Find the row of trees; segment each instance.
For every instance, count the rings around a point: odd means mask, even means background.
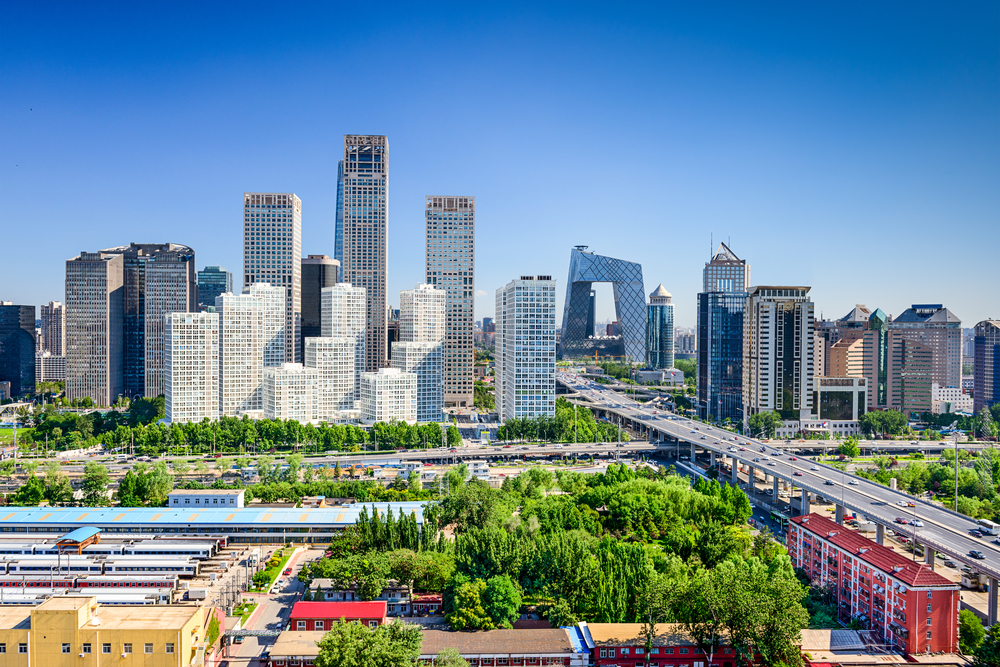
[[[556,400],[554,417],[516,418],[507,420],[498,430],[497,439],[501,441],[532,441],[537,440],[551,442],[612,442],[618,439],[620,430],[614,425],[596,421],[591,410],[579,406],[574,413],[574,405],[564,398],[560,397]],[[628,441],[628,433],[621,432],[622,441]]]

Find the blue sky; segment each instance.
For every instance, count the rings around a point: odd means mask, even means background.
[[[945,303],[966,325],[1000,314],[997,273],[1000,215],[1000,4],[940,3],[560,3],[67,3],[5,3],[0,30],[0,191],[3,197],[0,299],[38,304],[63,298],[64,261],[80,252],[132,242],[180,242],[195,247],[199,266],[217,264],[241,272],[241,198],[243,191],[293,191],[303,199],[303,253],[332,253],[336,164],[344,133],[386,133],[390,146],[390,295],[423,278],[423,200],[428,193],[477,196],[477,318],[492,315],[494,289],[521,274],[551,273],[559,280],[560,310],[571,245],[587,244],[595,251],[643,263],[647,294],[662,282],[675,297],[678,325],[691,326],[712,234],[751,262],[754,284],[809,284],[819,313],[838,318],[860,302],[896,315],[912,303]],[[613,318],[611,299],[603,298],[598,318]]]

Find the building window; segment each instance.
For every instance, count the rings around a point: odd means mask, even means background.
[[[71,652],[71,648],[70,643],[62,643],[62,653],[69,653]]]
[[[621,651],[621,656],[625,656],[629,654],[630,650],[629,648],[622,648]]]
[[[603,648],[601,649],[600,650],[600,657],[602,658],[606,658],[607,656],[607,649]]]
[[[927,612],[930,613],[932,612],[932,606],[929,602],[927,605]]]
[[[378,626],[378,622],[374,620],[370,620],[368,623],[369,628],[375,628]]]
[[[315,621],[314,622],[314,630],[324,630],[324,622],[319,620]]]
[[[681,648],[680,650],[680,654],[687,654],[689,653],[689,649],[687,648]]]
[[[153,644],[151,643],[144,643],[144,653],[147,654],[152,654],[153,652]]]
[[[926,639],[929,640],[931,639],[931,631],[927,631],[926,634]]]
[[[90,654],[91,652],[91,644],[89,643],[84,643],[82,646],[82,652],[85,654]]]
[[[616,651],[614,648],[610,648],[609,650],[608,648],[608,657],[610,658],[614,658],[615,656]]]
[[[174,643],[166,643],[165,646],[165,653],[169,654],[173,654],[174,652]]]
[[[103,643],[102,646],[102,653],[106,654],[110,654],[111,652],[111,644],[109,643]]]
[[[926,620],[928,626],[932,625],[932,620],[929,616]]]
[[[123,653],[127,654],[131,654],[132,652],[132,644],[130,643],[124,643],[123,646]]]
[[[304,631],[306,630],[306,626],[307,622],[302,620],[298,621],[297,622],[297,630]]]
[[[26,654],[27,652],[27,643],[19,643],[18,646],[18,653],[21,654]]]
[[[5,654],[6,652],[6,644],[4,643],[0,643],[0,654]]]

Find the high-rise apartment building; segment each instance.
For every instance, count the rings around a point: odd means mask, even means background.
[[[337,223],[342,230],[336,245],[342,245],[341,269],[344,282],[366,289],[366,370],[373,371],[388,365],[387,314],[388,194],[387,185],[388,151],[387,137],[374,135],[344,135],[343,168],[338,167],[338,193],[342,192],[342,210]]]
[[[48,352],[53,356],[65,356],[65,307],[61,302],[51,301],[47,304],[43,304],[40,308],[41,330],[41,352]]]
[[[815,329],[817,335],[822,339],[816,347],[816,374],[828,377],[837,375],[830,366],[830,348],[844,336],[861,337],[861,331],[866,328],[872,313],[864,304],[856,304],[855,308],[843,317],[837,320],[817,320]],[[820,364],[821,354],[824,361]]]
[[[245,292],[253,283],[268,283],[282,288],[284,295],[285,328],[284,362],[301,362],[301,201],[294,193],[244,193],[244,267],[243,288]]]
[[[546,275],[521,277],[496,290],[496,334],[495,393],[497,410],[501,422],[512,418],[533,418],[539,416],[554,416],[556,343],[555,298],[556,282]]]
[[[777,411],[784,420],[809,420],[813,407],[814,347],[814,305],[807,295],[811,288],[804,286],[759,286],[750,288],[744,312],[743,371],[743,424],[746,429],[750,417],[758,412]]]
[[[962,335],[961,320],[941,304],[915,304],[901,314],[890,323],[889,327],[891,331],[931,349],[933,357],[932,381],[944,387],[961,387],[962,363]]]
[[[365,288],[351,285],[347,283],[340,283],[332,287],[324,288],[321,293],[322,327],[322,337],[327,338],[348,339],[353,346],[353,366],[352,383],[354,388],[352,402],[360,400],[360,377],[366,366],[366,337],[369,330],[367,317],[369,300]]]
[[[66,397],[71,400],[89,397],[98,405],[109,406],[124,394],[123,373],[124,260],[122,254],[92,253],[85,252],[66,262],[65,306],[66,310]]]
[[[363,372],[363,345],[361,346],[362,354],[358,354],[358,339],[346,337],[311,337],[305,339],[304,358],[304,367],[317,370],[318,393],[318,419],[330,421],[337,419],[339,412],[354,410],[360,393],[360,372]],[[359,369],[359,359],[362,363]]]
[[[312,422],[318,420],[319,404],[319,377],[317,369],[306,367],[297,363],[284,363],[279,366],[265,369],[263,377],[263,396],[264,418],[271,419],[294,420],[301,422]]]
[[[171,423],[199,422],[204,419],[215,420],[219,418],[219,381],[220,377],[219,314],[214,312],[170,313],[165,316],[165,419]]]
[[[215,299],[223,293],[233,293],[233,274],[220,266],[207,266],[197,273],[198,293],[198,310],[203,312],[213,310],[215,305]]]
[[[277,367],[285,362],[287,313],[284,288],[263,283],[250,285],[248,292],[240,295],[224,294],[216,299],[216,311],[219,315],[219,381],[220,413],[224,416],[236,416],[263,410],[262,385],[264,367]]]
[[[826,357],[826,368],[825,377],[864,377],[865,360],[863,331],[859,331],[851,335],[844,336],[828,347]]]
[[[35,354],[35,380],[36,384],[43,382],[64,382],[66,378],[66,357],[53,355],[47,351]]]
[[[744,260],[738,258],[732,250],[724,243],[720,243],[716,252],[712,257],[710,262],[706,263],[703,272],[703,292],[727,292],[732,293],[745,292],[750,284],[750,265]]]
[[[444,405],[464,407],[474,405],[474,325],[475,271],[475,196],[427,196],[425,212],[426,232],[426,282],[447,292],[445,345],[444,350]]]
[[[710,418],[721,421],[728,419],[736,423],[742,419],[743,405],[743,332],[746,292],[703,292],[698,295],[697,318],[697,343],[696,347],[698,412],[701,418]]]
[[[973,390],[974,412],[978,413],[983,407],[988,408],[1000,402],[1000,320],[985,320],[980,322],[975,326],[974,347],[974,370]]]
[[[375,372],[364,372],[361,376],[361,398],[360,409],[362,421],[371,422],[403,421],[412,424],[417,422],[417,374],[402,371],[396,368],[382,368]]]
[[[441,421],[443,413],[444,397],[444,377],[443,352],[446,334],[446,308],[447,298],[445,290],[421,283],[412,290],[402,291],[400,295],[400,340],[392,346],[392,367],[402,371],[414,373],[417,377],[417,421]]]
[[[647,309],[646,351],[646,366],[658,370],[674,368],[674,308],[671,302],[671,295],[661,283],[656,290],[650,294]]]
[[[36,359],[35,306],[15,305],[10,302],[0,302],[0,382],[10,382],[10,395],[17,396],[34,392],[36,377]]]
[[[321,295],[322,289],[333,286],[340,282],[340,262],[325,255],[310,255],[301,261],[301,307],[302,311],[300,335],[302,339],[300,346],[304,352],[304,338],[320,336],[322,331],[321,322]]]

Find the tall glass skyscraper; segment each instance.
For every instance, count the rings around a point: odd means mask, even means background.
[[[335,222],[334,254],[334,258],[342,267],[344,259],[343,257],[344,243],[344,160],[339,160],[338,165],[336,199]]]
[[[219,266],[207,266],[197,273],[198,291],[198,308],[200,312],[214,311],[216,297],[222,294],[232,292],[232,273]]]
[[[647,354],[646,363],[650,368],[658,370],[674,368],[674,307],[671,301],[671,295],[661,283],[656,290],[649,295],[650,302],[647,308],[647,320],[646,343]]]

